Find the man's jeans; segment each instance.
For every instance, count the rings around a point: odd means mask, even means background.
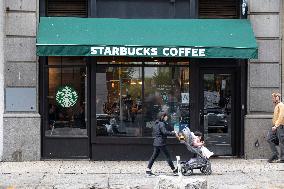
[[[276,134],[277,132],[277,136],[279,140],[280,156],[280,160],[284,160],[284,125],[279,125],[281,126],[277,127]],[[268,140],[267,140],[271,149],[273,155],[277,155],[278,156],[279,154],[276,147],[276,144],[269,140],[270,136],[268,136]]]

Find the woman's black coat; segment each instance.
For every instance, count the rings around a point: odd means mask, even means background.
[[[175,134],[174,132],[170,131],[167,130],[166,127],[165,123],[161,121],[157,120],[155,123],[155,125],[153,129],[153,133],[154,139],[153,146],[165,146],[166,144],[167,135],[168,136],[174,136]]]

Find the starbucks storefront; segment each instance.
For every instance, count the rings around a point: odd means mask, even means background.
[[[243,118],[246,101],[246,61],[257,57],[257,46],[249,20],[228,19],[114,19],[55,17],[41,17],[37,41],[37,54],[40,60],[40,109],[42,117],[42,158],[89,158],[99,160],[146,160],[150,156],[152,149],[152,128],[157,114],[163,110],[170,114],[169,130],[176,130],[185,127],[203,132],[208,147],[213,148],[216,155],[242,156],[243,152]],[[173,154],[179,154],[186,157],[188,151],[174,138],[168,138],[169,147]]]

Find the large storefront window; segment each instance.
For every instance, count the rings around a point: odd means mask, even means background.
[[[86,91],[87,79],[85,62],[82,58],[56,57],[49,57],[47,70],[48,76],[48,95],[46,100],[48,101],[48,116],[47,123],[45,134],[47,136],[67,136],[71,137],[86,136],[87,134],[86,123],[87,119],[86,114]]]
[[[152,67],[150,63],[142,63],[148,67],[134,65],[128,67],[124,66],[103,65],[103,63],[98,63],[96,70],[96,121],[96,136],[134,136],[138,137],[145,136],[152,136],[152,128],[159,112],[166,112],[170,114],[170,125],[168,129],[173,130],[175,126],[178,129],[189,125],[189,66],[166,66],[170,64],[165,62],[160,64],[162,67],[157,66],[156,62]]]
[[[144,104],[145,109],[144,118],[146,125],[146,129],[145,136],[151,136],[152,132],[152,128],[155,120],[160,112],[167,112],[170,116],[170,122],[168,130],[179,129],[182,127],[189,126],[189,67],[145,67],[145,86],[144,95],[145,99]]]
[[[141,136],[142,129],[143,125],[142,114],[142,67],[111,67],[105,66],[97,69],[96,78],[96,114],[97,126],[96,130],[97,136],[105,135],[126,136]]]

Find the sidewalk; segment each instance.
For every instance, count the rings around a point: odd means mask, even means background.
[[[147,161],[89,161],[48,161],[26,162],[0,162],[0,188],[16,188],[36,188],[40,189],[49,188],[71,189],[72,188],[76,189],[80,188],[85,189],[89,188],[98,189],[108,188],[115,189],[149,189],[153,188],[159,177],[154,175],[150,177],[145,175]],[[202,175],[199,170],[195,170],[194,175],[189,177],[205,178],[207,180],[208,188],[225,189],[229,189],[233,188],[240,189],[246,188],[255,189],[284,189],[284,163],[274,163],[270,164],[263,160],[226,159],[211,159],[213,175],[206,176]],[[153,172],[163,175],[171,175],[171,171],[165,161],[160,161],[154,163]]]

